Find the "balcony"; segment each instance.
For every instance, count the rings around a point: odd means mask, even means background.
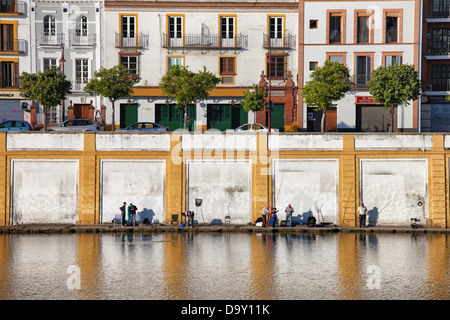
[[[426,91],[450,91],[450,79],[440,78],[442,79],[432,79],[432,83],[431,86],[429,85],[426,86]]]
[[[96,44],[96,35],[94,34],[85,35],[81,35],[77,32],[74,32],[71,37],[71,45],[74,46],[95,46]]]
[[[198,49],[202,50],[207,49],[235,50],[239,50],[247,47],[247,36],[241,35],[236,35],[235,38],[227,39],[223,39],[218,35],[187,34],[180,38],[171,38],[166,34],[162,32],[162,40],[164,48],[179,49]]]
[[[441,59],[443,58],[450,59],[450,43],[431,43],[433,44],[428,44],[425,51],[425,55],[427,59]]]
[[[52,34],[48,34],[42,33],[41,35],[41,39],[39,45],[44,46],[60,46],[64,43],[65,39],[65,35],[64,33]]]
[[[83,83],[79,82],[79,80],[75,81],[72,81],[72,92],[84,92],[84,87],[85,87],[87,83]]]
[[[26,44],[25,40],[17,39],[13,39],[15,40],[4,40],[0,41],[0,52],[7,53],[24,53]]]
[[[368,83],[370,80],[370,75],[362,74],[358,75],[354,75],[353,78],[354,88],[367,88],[369,87]]]
[[[127,49],[144,49],[148,48],[149,40],[149,36],[145,34],[141,33],[138,34],[133,37],[124,37],[120,35],[122,34],[116,33],[115,34],[115,46],[116,48]]]
[[[270,44],[270,48],[279,49],[284,49],[288,50],[290,49],[294,49],[296,44],[296,37],[290,33],[286,33],[280,38],[270,38],[270,42],[269,40],[269,36],[267,34],[263,34],[263,47],[267,49],[268,49]]]
[[[25,6],[23,1],[10,1],[6,2],[2,2],[0,5],[0,15],[22,15],[25,11]]]
[[[438,21],[440,20],[438,19],[449,19],[450,17],[450,5],[449,5],[444,2],[436,5],[424,6],[424,15],[428,22]],[[432,20],[428,21],[428,19]]]

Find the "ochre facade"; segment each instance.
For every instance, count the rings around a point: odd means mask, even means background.
[[[212,151],[182,151],[181,134],[170,134],[170,150],[154,151],[100,151],[96,149],[96,135],[91,133],[84,134],[84,149],[75,151],[29,150],[21,150],[7,151],[7,134],[0,132],[0,198],[0,225],[5,226],[9,225],[11,220],[11,159],[77,159],[79,164],[78,199],[78,225],[95,225],[101,223],[100,214],[100,197],[101,187],[100,166],[101,160],[110,159],[118,160],[137,159],[152,159],[165,160],[166,166],[164,190],[165,212],[165,223],[169,223],[172,214],[179,214],[185,210],[187,185],[186,176],[186,160],[190,158],[201,159],[216,159],[220,157],[231,159],[249,159],[251,164],[251,200],[252,222],[259,217],[264,206],[272,203],[273,193],[271,170],[272,159],[337,159],[339,171],[338,196],[338,226],[357,226],[357,210],[360,199],[360,159],[426,159],[428,166],[428,202],[428,220],[427,227],[447,228],[449,219],[447,200],[449,196],[448,177],[448,170],[450,150],[445,149],[444,135],[432,135],[432,147],[426,150],[418,148],[414,150],[355,150],[355,134],[342,135],[343,143],[340,150],[286,150],[270,151],[266,134],[256,135],[256,149],[222,152]],[[46,181],[42,181],[42,188],[45,188]]]

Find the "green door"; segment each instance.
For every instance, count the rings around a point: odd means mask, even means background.
[[[176,109],[176,104],[168,104],[170,105],[162,104],[156,104],[155,117],[155,122],[161,125],[168,127],[171,132],[177,129],[184,129],[183,116],[183,111],[177,108]],[[187,127],[189,131],[195,131],[196,111],[196,105],[188,105],[188,118]]]
[[[223,131],[227,129],[232,129],[232,104],[207,104],[207,129],[217,129]]]
[[[280,132],[284,132],[284,113],[285,107],[284,109],[284,104],[274,104],[273,110],[271,112],[271,128],[274,128],[279,129]]]
[[[244,111],[240,105],[222,104],[208,104],[207,109],[207,129],[217,129],[223,131],[230,129],[234,129],[243,124],[248,122],[248,113]]]
[[[137,122],[138,122],[138,105],[136,104],[120,104],[120,128],[124,128],[128,126]]]

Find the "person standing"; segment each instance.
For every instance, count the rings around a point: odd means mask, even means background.
[[[137,207],[131,203],[130,202],[129,210],[130,218],[129,220],[134,226],[136,222],[136,215]]]
[[[123,202],[123,206],[120,207],[121,214],[122,222],[121,220],[121,225],[123,226],[125,225],[125,221],[126,207],[126,202]]]
[[[366,223],[367,207],[366,208],[363,202],[361,202],[360,207],[358,209],[359,216],[359,220],[360,228],[366,227]]]
[[[272,216],[271,218],[272,220],[271,227],[272,229],[276,227],[277,221],[277,214],[278,210],[275,208],[273,208],[271,212]]]
[[[286,206],[285,213],[286,211],[286,220],[287,226],[292,227],[292,216],[294,211],[294,207],[293,209],[290,203],[287,208]]]
[[[266,227],[267,220],[267,216],[270,212],[269,205],[265,206],[262,212],[262,221],[263,219],[262,226],[265,227]]]

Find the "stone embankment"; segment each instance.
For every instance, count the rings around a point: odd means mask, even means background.
[[[205,232],[216,233],[289,233],[293,234],[336,233],[416,233],[450,233],[450,229],[442,228],[432,228],[420,227],[416,228],[408,227],[398,227],[382,226],[362,228],[356,227],[342,227],[333,225],[309,227],[305,226],[267,228],[258,227],[251,225],[233,225],[229,226],[221,225],[198,225],[193,228],[170,225],[159,224],[132,226],[126,226],[124,227],[111,224],[104,224],[92,226],[64,225],[31,225],[9,226],[0,226],[0,234],[71,234],[94,233],[159,233],[170,232],[201,233]]]

